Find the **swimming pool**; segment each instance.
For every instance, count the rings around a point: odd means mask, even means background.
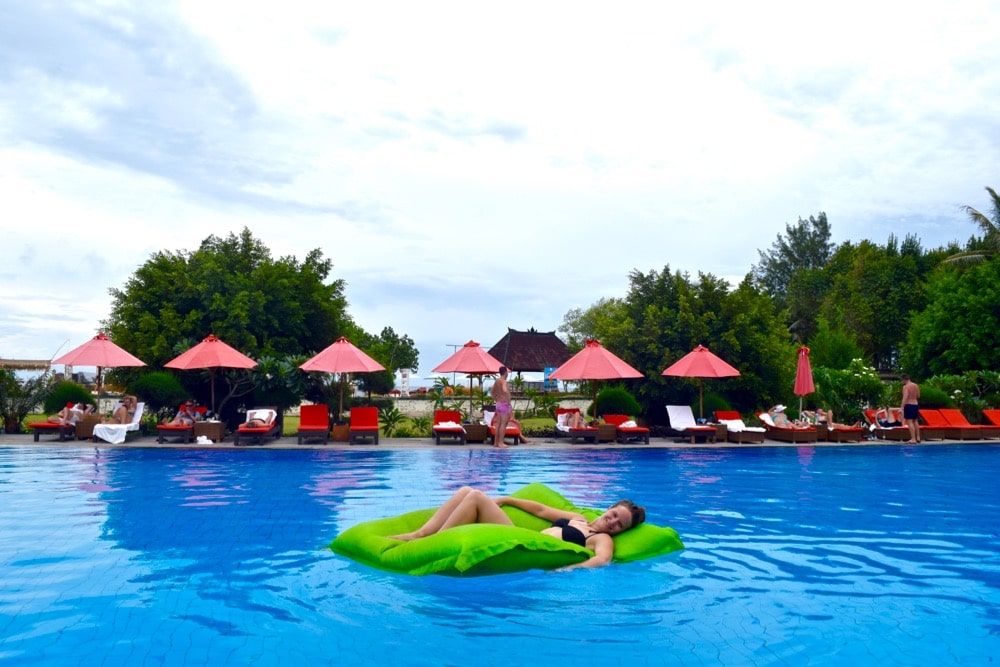
[[[475,450],[448,448],[367,451],[112,449],[0,446],[0,662],[47,664],[288,664],[513,665],[538,662],[552,667],[589,662],[692,665],[923,664],[984,664],[1000,654],[1000,445],[908,447],[573,450]],[[659,559],[566,573],[533,572],[478,578],[413,577],[376,571],[336,556],[324,548],[336,533],[358,522],[439,503],[462,483],[504,494],[532,481],[545,482],[582,506],[606,506],[622,495],[647,505],[650,521],[675,526],[688,548]]]

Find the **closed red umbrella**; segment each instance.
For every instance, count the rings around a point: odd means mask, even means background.
[[[465,373],[469,375],[469,413],[470,419],[472,412],[472,384],[474,375],[497,374],[503,364],[482,348],[479,343],[471,340],[462,347],[458,349],[450,356],[432,370],[436,373]]]
[[[346,337],[340,337],[332,344],[308,360],[299,367],[303,370],[345,374],[359,372],[373,372],[387,369],[381,364],[351,343]],[[341,394],[338,415],[343,412],[343,384],[341,384]]]
[[[703,418],[703,378],[718,378],[739,376],[740,372],[735,368],[701,345],[697,347],[663,371],[661,375],[694,378],[699,378],[699,416]]]
[[[186,370],[208,368],[210,375],[212,412],[215,413],[214,392],[214,369],[221,368],[248,369],[257,366],[257,362],[222,341],[213,334],[205,338],[199,343],[164,365],[165,367]]]
[[[100,397],[102,381],[102,369],[107,368],[130,367],[146,366],[144,362],[123,349],[113,342],[104,333],[99,333],[95,337],[71,351],[52,361],[53,364],[92,366],[97,367],[97,396]]]
[[[813,377],[809,355],[810,351],[808,347],[801,346],[798,351],[798,357],[796,375],[793,392],[800,397],[799,413],[801,414],[803,406],[803,397],[808,394],[813,393],[815,389]]]
[[[567,381],[572,380],[587,380],[594,381],[594,408],[596,413],[597,405],[597,380],[641,378],[643,373],[634,368],[605,348],[597,340],[587,340],[585,346],[550,375],[550,379]]]

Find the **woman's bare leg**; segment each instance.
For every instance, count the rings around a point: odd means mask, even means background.
[[[390,536],[390,538],[406,541],[428,536],[455,526],[479,523],[488,523],[506,525],[512,525],[510,519],[490,497],[470,487],[461,487],[449,500],[444,503],[420,529],[409,533]]]

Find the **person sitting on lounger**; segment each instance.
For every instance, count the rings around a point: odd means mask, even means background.
[[[408,541],[429,536],[452,527],[471,524],[515,525],[500,508],[506,505],[513,506],[552,523],[550,527],[544,528],[540,532],[584,547],[594,552],[594,556],[578,564],[565,568],[570,569],[581,567],[590,568],[606,565],[611,562],[614,551],[613,537],[645,521],[645,509],[627,500],[620,500],[600,516],[590,522],[581,514],[551,507],[534,501],[509,497],[491,498],[481,492],[470,487],[462,487],[446,501],[422,527],[415,531],[389,537],[393,539]]]
[[[571,429],[580,429],[587,428],[588,424],[581,413],[578,410],[573,412],[566,413],[565,426]]]
[[[257,410],[250,419],[247,419],[246,426],[253,428],[259,428],[269,426],[273,423],[275,416],[274,412],[269,410]]]
[[[770,415],[772,421],[775,427],[782,428],[789,428],[793,429],[798,428],[810,428],[809,424],[800,424],[789,419],[785,413],[786,406],[782,404],[777,404],[769,410],[767,414]]]
[[[903,427],[898,408],[882,408],[877,410],[874,414],[875,420],[879,427],[888,428]]]
[[[104,424],[131,424],[137,408],[137,397],[133,395],[127,395],[122,398],[121,403],[117,406],[110,418],[103,420]]]
[[[163,424],[171,426],[189,426],[194,424],[198,419],[198,414],[195,410],[195,406],[193,400],[187,400],[181,407],[174,418],[171,420],[164,419]]]
[[[88,404],[85,406],[81,403],[69,402],[58,413],[47,418],[47,422],[66,425],[75,425],[84,415],[89,414],[94,410],[94,405]]]

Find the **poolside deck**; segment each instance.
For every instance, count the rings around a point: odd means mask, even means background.
[[[417,449],[428,448],[455,449],[493,449],[489,443],[446,444],[436,445],[433,437],[419,438],[398,438],[380,437],[379,444],[350,444],[346,442],[312,443],[298,444],[296,436],[284,436],[275,440],[267,440],[264,444],[235,446],[231,434],[223,442],[211,444],[167,442],[158,444],[156,434],[137,437],[121,444],[83,440],[62,441],[51,439],[34,442],[32,433],[18,434],[0,433],[0,446],[29,445],[36,447],[103,447],[187,449],[326,449],[339,450]],[[507,447],[508,451],[543,449],[581,450],[586,449],[647,449],[651,448],[684,449],[756,448],[763,447],[820,447],[913,446],[901,441],[881,440],[865,440],[855,443],[847,443],[820,441],[813,443],[791,443],[765,439],[764,443],[740,444],[726,442],[708,443],[694,443],[682,438],[651,437],[648,445],[638,442],[607,442],[595,444],[548,436],[533,437],[530,443]],[[928,446],[951,444],[980,445],[999,445],[1000,439],[982,440],[941,440],[925,441],[919,444]]]

